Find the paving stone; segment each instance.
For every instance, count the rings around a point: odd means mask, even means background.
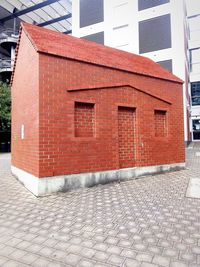
[[[41,257],[38,258],[38,259],[31,264],[31,266],[36,267],[46,267],[53,262],[51,262],[51,261],[45,258]]]
[[[91,259],[94,255],[96,252],[96,250],[89,248],[84,248],[80,251],[81,255],[82,255],[87,258],[90,258]]]
[[[65,265],[61,263],[51,262],[46,266],[49,267],[65,267]]]
[[[80,252],[82,249],[83,248],[77,245],[72,245],[68,247],[66,251],[68,252],[77,254],[80,253]]]
[[[79,266],[82,267],[91,267],[96,266],[94,261],[85,260],[81,260],[79,263]]]
[[[150,263],[143,262],[141,265],[141,267],[159,267],[159,265]]]
[[[99,243],[95,245],[94,248],[94,249],[98,250],[105,251],[108,249],[108,245],[103,243]]]
[[[123,249],[121,253],[121,257],[122,256],[129,258],[133,258],[132,259],[136,258],[137,253],[135,251],[128,249]]]
[[[21,249],[25,249],[31,245],[33,244],[27,241],[22,241],[16,245],[16,247]]]
[[[121,252],[122,250],[123,249],[117,246],[110,246],[107,250],[108,253],[115,254],[119,255]]]
[[[67,250],[68,247],[69,249],[70,244],[65,242],[59,241],[61,242],[56,241],[58,242],[54,245],[55,250],[56,249],[65,250],[63,251]]]
[[[41,244],[43,243],[48,239],[42,236],[38,236],[32,240],[34,243]]]
[[[200,246],[194,246],[196,247],[192,247],[192,252],[196,254],[200,255]]]
[[[91,240],[87,240],[83,241],[80,245],[84,247],[89,247],[90,248],[94,246],[95,244],[95,242]]]
[[[148,247],[148,251],[150,251],[152,253],[156,254],[157,256],[157,254],[160,255],[162,254],[162,249],[158,247],[154,246],[150,246]]]
[[[110,262],[112,264],[119,266],[124,262],[124,257],[119,256],[115,255],[111,255],[109,259],[108,258],[108,262]]]
[[[99,266],[146,266],[193,267],[200,266],[200,235],[199,231],[200,225],[200,207],[198,199],[186,198],[185,195],[190,177],[199,177],[200,163],[200,157],[196,158],[194,154],[200,150],[200,145],[195,144],[193,148],[186,151],[188,169],[182,171],[166,173],[139,179],[76,190],[65,193],[60,193],[42,198],[36,198],[19,183],[9,172],[9,156],[7,161],[2,161],[0,156],[0,242],[0,266],[8,262],[12,266],[16,266],[20,263],[20,267],[28,265],[35,266]]]
[[[12,247],[8,246],[5,246],[5,247],[1,249],[0,254],[0,256],[4,256],[8,257],[10,255],[14,252],[15,252],[16,249]]]
[[[161,266],[168,267],[170,264],[170,259],[169,258],[157,255],[155,256],[154,257],[152,262],[156,264]]]
[[[27,254],[27,252],[19,249],[17,249],[12,253],[10,254],[10,258],[15,259],[13,260],[18,260],[23,257],[23,256]]]
[[[31,245],[26,248],[26,251],[34,253],[40,252],[39,251],[43,248],[45,247],[37,244],[33,244]]]
[[[51,248],[45,247],[41,249],[38,253],[42,256],[46,257],[50,257],[53,253],[55,250]]]
[[[172,261],[170,265],[170,267],[188,267],[188,264],[184,263],[185,262],[176,261]]]
[[[174,247],[181,251],[185,251],[187,249],[187,245],[180,243],[178,243],[174,245]]]
[[[52,258],[54,258],[56,260],[60,261],[64,261],[67,255],[67,253],[63,251],[59,250],[57,250],[53,252]]]
[[[1,266],[8,261],[9,261],[9,259],[5,257],[1,256],[0,257],[0,266]]]
[[[172,256],[172,258],[177,257],[178,257],[179,253],[179,251],[176,251],[178,250],[171,248],[173,249],[167,248],[169,249],[164,249],[163,254],[165,256],[167,256],[171,258]]]
[[[48,239],[41,245],[51,247],[55,247],[55,245],[59,242],[56,240],[52,239]]]
[[[137,253],[136,260],[137,260],[141,262],[143,261],[146,262],[152,262],[153,256],[149,254],[143,253],[139,253],[138,255]]]
[[[109,235],[109,237],[105,239],[105,242],[109,244],[116,245],[119,241],[119,239],[118,238],[110,237]]]
[[[135,250],[140,251],[146,251],[146,246],[144,244],[140,243],[136,244],[133,245],[133,246]]]
[[[10,260],[6,262],[1,265],[3,267],[28,267],[28,265],[23,264],[16,261]]]
[[[94,258],[95,259],[100,261],[104,261],[102,262],[109,260],[107,259],[111,256],[109,255],[111,254],[104,252],[99,251],[95,253]]]
[[[66,263],[74,266],[78,266],[78,262],[80,261],[81,257],[75,254],[70,253],[70,254],[67,255],[65,259],[65,261]]]
[[[132,244],[133,243],[128,240],[122,240],[120,241],[119,241],[117,245],[123,247],[131,247]]]
[[[23,240],[14,237],[14,238],[9,239],[6,243],[6,245],[11,246],[15,246]]]
[[[182,254],[181,252],[180,259],[187,261],[185,262],[193,262],[195,258],[195,254],[189,253],[187,253],[183,252]]]
[[[27,264],[31,264],[39,258],[39,256],[35,254],[30,253],[26,253],[25,255],[21,257],[20,261]]]
[[[37,237],[35,234],[29,233],[25,235],[23,233],[23,236],[21,238],[26,241],[30,241]]]

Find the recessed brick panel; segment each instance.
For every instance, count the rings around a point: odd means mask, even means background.
[[[119,107],[118,110],[118,130],[119,150],[119,164],[120,168],[123,168],[130,167],[134,166],[135,160],[134,144],[135,142],[135,109],[133,108],[123,107]]]
[[[75,115],[74,113],[75,119],[75,137],[93,137],[94,135],[94,104],[89,103],[75,102]]]
[[[167,132],[166,117],[166,111],[156,110],[154,111],[155,121],[155,136],[158,137],[162,137],[166,136]]]

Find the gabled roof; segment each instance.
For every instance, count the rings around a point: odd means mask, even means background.
[[[66,58],[77,60],[121,70],[144,75],[154,77],[179,83],[183,83],[182,80],[177,77],[163,68],[158,64],[154,62],[148,58],[119,50],[114,48],[107,47],[87,40],[77,38],[36,26],[30,25],[32,24],[22,23],[22,28],[25,32],[35,48],[39,52],[45,53]]]

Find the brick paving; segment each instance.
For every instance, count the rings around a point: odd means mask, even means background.
[[[200,199],[186,198],[185,194],[190,177],[200,177],[200,148],[199,144],[192,144],[187,150],[187,170],[157,175],[135,180],[98,186],[69,192],[56,194],[46,197],[36,198],[19,183],[10,173],[9,168],[10,162],[8,154],[0,154],[0,267],[23,266],[39,266],[43,267],[72,266],[88,267],[92,266],[155,267],[195,267],[200,266]]]

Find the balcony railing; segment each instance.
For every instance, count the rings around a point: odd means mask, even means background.
[[[14,60],[4,59],[0,59],[0,72],[12,71],[13,70]]]
[[[7,29],[5,30],[0,31],[0,43],[7,42],[12,42],[17,43],[18,38],[19,36],[17,30],[15,33],[13,29]]]

